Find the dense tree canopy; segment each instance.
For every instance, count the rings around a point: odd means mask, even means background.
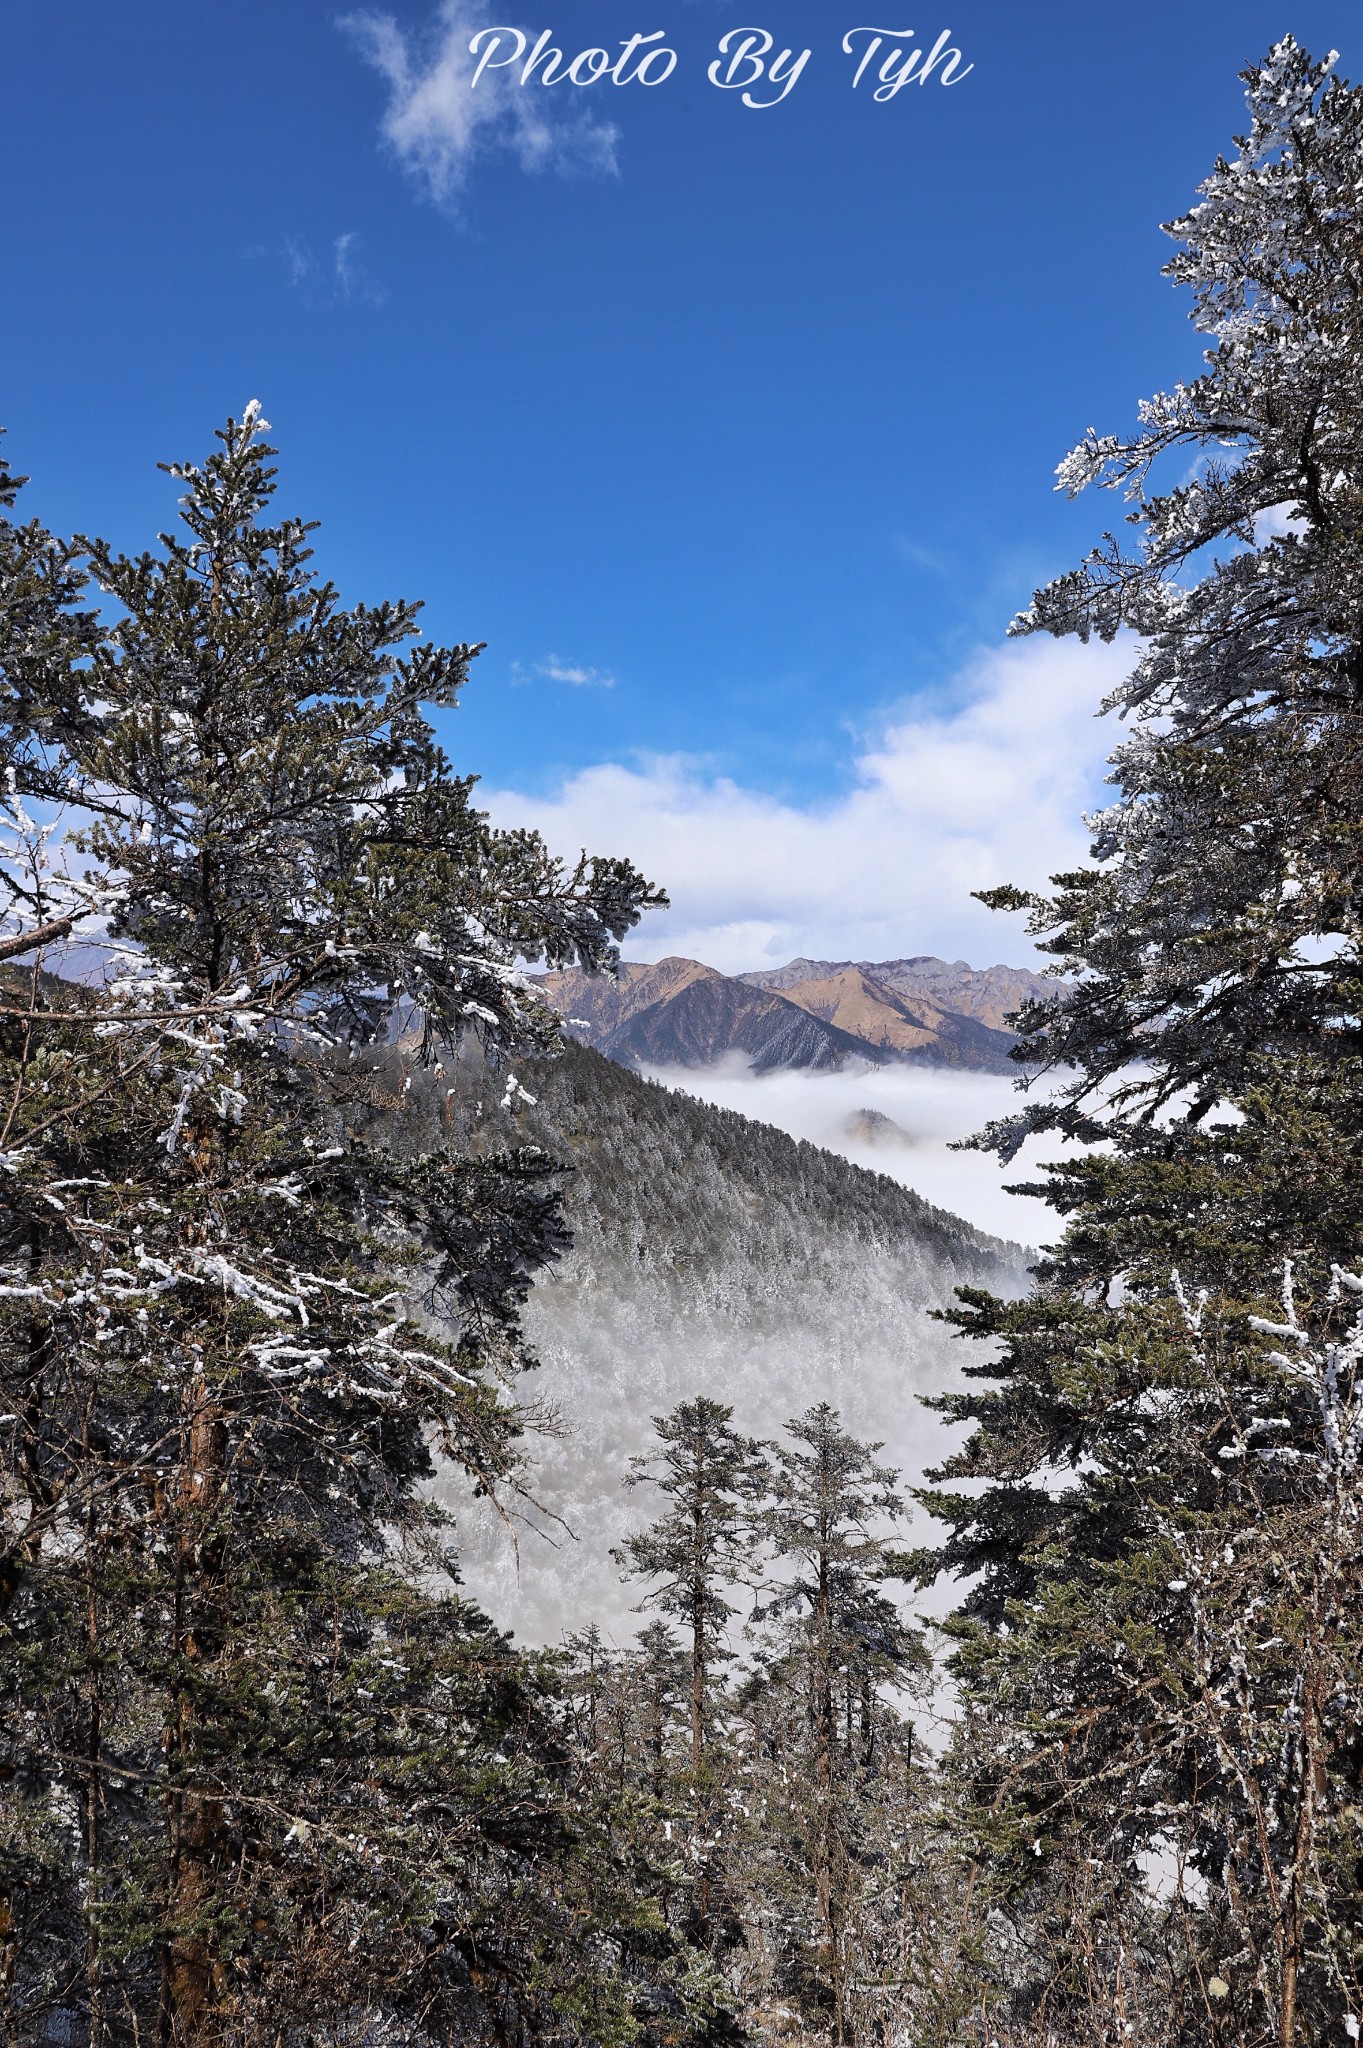
[[[0,1077],[4,1099],[0,1304],[5,1688],[24,1710],[7,1722],[0,1912],[9,1946],[7,2030],[22,2040],[72,2028],[91,2042],[247,2040],[309,2027],[421,2015],[431,2039],[492,2037],[509,2024],[545,2026],[595,1983],[600,2028],[629,2015],[618,1950],[642,1904],[626,1887],[614,1937],[609,1880],[583,1914],[543,1682],[458,1595],[444,1536],[420,1489],[437,1455],[461,1462],[494,1492],[516,1458],[520,1300],[563,1234],[543,1155],[416,1152],[368,1126],[365,1062],[398,1032],[447,1048],[473,1030],[497,1058],[553,1035],[519,959],[603,964],[654,892],[625,863],[586,859],[565,871],[533,835],[494,833],[437,746],[421,705],[452,702],[474,649],[415,646],[414,606],[346,609],[311,572],[301,523],[265,523],[273,480],[253,407],[202,467],[177,466],[187,536],[130,562],[95,541],[65,549],[34,528],[2,530],[5,704],[11,732]],[[77,610],[87,574],[110,602],[98,620]]]
[[[997,2001],[1021,2040],[1108,2041],[1126,2024],[1148,2042],[1296,2043],[1339,2036],[1360,2001],[1355,1787],[1363,1740],[1358,1671],[1359,1526],[1360,1012],[1358,851],[1363,842],[1363,574],[1361,570],[1363,97],[1286,38],[1248,78],[1249,131],[1171,232],[1180,246],[1171,268],[1210,343],[1201,377],[1145,404],[1133,439],[1089,434],[1058,472],[1069,491],[1097,481],[1125,492],[1138,547],[1106,539],[1082,567],[1039,593],[1017,630],[1141,635],[1139,659],[1113,699],[1133,728],[1113,758],[1117,800],[1094,821],[1093,862],[1040,899],[996,890],[1001,907],[1022,906],[1073,988],[1024,1013],[1020,1058],[1045,1065],[1053,1089],[986,1137],[1009,1157],[1029,1130],[1058,1130],[1103,1144],[1050,1170],[1044,1187],[1069,1224],[1026,1304],[971,1295],[959,1320],[1001,1345],[978,1390],[941,1404],[975,1431],[931,1502],[951,1528],[936,1565],[973,1576],[957,1625],[968,1729],[960,1760],[1015,1937],[997,1951]],[[1169,455],[1182,476],[1161,492],[1151,473]]]

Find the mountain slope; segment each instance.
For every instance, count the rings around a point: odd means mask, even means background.
[[[758,1074],[779,1067],[822,1069],[841,1067],[854,1057],[877,1063],[886,1057],[884,1050],[815,1015],[779,994],[755,989],[693,961],[668,958],[654,966],[624,963],[616,980],[569,971],[537,977],[573,1033],[613,1059],[629,1065],[705,1066],[735,1051],[745,1056]]]
[[[532,1444],[533,1488],[542,1510],[525,1509],[520,1568],[507,1528],[452,1480],[444,1487],[460,1518],[460,1550],[471,1589],[530,1639],[551,1640],[595,1615],[623,1637],[633,1632],[632,1593],[622,1588],[608,1552],[652,1510],[621,1483],[628,1458],[647,1445],[651,1417],[703,1391],[731,1404],[745,1427],[763,1436],[822,1398],[837,1404],[853,1431],[886,1444],[886,1458],[916,1474],[943,1454],[945,1433],[916,1397],[958,1383],[965,1348],[930,1314],[967,1281],[1013,1295],[1026,1288],[1029,1255],[934,1207],[902,1185],[759,1123],[649,1082],[588,1049],[570,1042],[561,1058],[517,1070],[535,1100],[512,1115],[494,1106],[505,1083],[467,1063],[453,1074],[452,1113],[472,1150],[530,1142],[571,1163],[566,1199],[575,1242],[566,1259],[533,1289],[526,1322],[544,1370],[522,1392],[552,1411],[558,1433]]]
[[[626,1065],[704,1067],[737,1052],[760,1074],[780,1068],[838,1069],[857,1059],[873,1064],[899,1060],[1009,1073],[1012,1035],[991,1021],[1017,1000],[1021,981],[1049,987],[1023,970],[950,968],[938,961],[886,963],[884,967],[799,961],[764,975],[729,977],[692,960],[670,957],[654,965],[626,962],[615,979],[565,972],[536,977],[576,1037]],[[917,985],[909,969],[932,970],[918,975],[946,991],[938,996]],[[954,990],[980,1014],[953,1007]]]
[[[1013,1041],[1011,1035],[990,1028],[974,1019],[955,1013],[924,995],[907,998],[859,967],[848,967],[837,973],[796,983],[785,992],[787,1000],[880,1050],[884,1055],[1005,1072],[1012,1071],[1008,1056]]]
[[[1052,1000],[1068,985],[1026,969],[998,964],[979,971],[960,961],[949,963],[930,956],[919,956],[868,965],[868,971],[882,984],[909,998],[922,996],[994,1030],[1011,1031],[1005,1020],[1027,1001]]]
[[[970,1017],[994,1031],[1008,1031],[1005,1019],[1026,1001],[1053,998],[1065,985],[1027,969],[999,965],[976,970],[963,961],[947,962],[933,956],[913,956],[882,962],[818,961],[800,957],[779,968],[745,973],[737,977],[747,985],[788,994],[801,985],[834,977],[854,968],[904,998],[925,997],[956,1014]]]

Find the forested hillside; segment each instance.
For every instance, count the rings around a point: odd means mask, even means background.
[[[0,1524],[0,2041],[27,2048],[1315,2048],[1363,2029],[1363,605],[1363,96],[1286,37],[1248,77],[1248,131],[1171,232],[1207,351],[1201,376],[1143,404],[1133,438],[1089,433],[1058,474],[1121,492],[1129,533],[1038,593],[1016,631],[1136,637],[1125,732],[1090,862],[1037,893],[998,887],[1064,976],[1019,1019],[1021,1058],[1056,1077],[977,1141],[1009,1160],[1032,1132],[1082,1140],[1043,1174],[1064,1234],[1036,1265],[887,1180],[572,1047],[524,963],[608,989],[620,941],[662,894],[621,856],[558,857],[533,832],[496,830],[437,743],[425,706],[453,704],[478,649],[419,640],[410,603],[348,609],[311,568],[305,523],[268,517],[275,479],[254,403],[200,463],[175,464],[182,528],[141,557],[9,519],[21,480],[0,476]],[[773,992],[742,988],[750,1008],[838,1029]],[[945,1740],[924,1742],[929,1703],[948,1697]],[[899,1478],[940,1458],[914,1503]]]
[[[544,1368],[526,1390],[549,1401],[570,1433],[531,1442],[531,1490],[573,1533],[526,1509],[534,1534],[522,1532],[519,1581],[507,1530],[490,1514],[460,1519],[465,1576],[501,1619],[544,1641],[594,1618],[629,1638],[639,1626],[609,1556],[632,1512],[620,1482],[628,1459],[646,1440],[652,1415],[716,1388],[761,1432],[816,1400],[831,1400],[859,1433],[885,1442],[894,1461],[918,1472],[943,1450],[940,1427],[917,1398],[958,1384],[965,1348],[930,1315],[969,1282],[1012,1296],[1026,1287],[1029,1255],[929,1205],[907,1188],[769,1127],[645,1080],[588,1048],[568,1042],[557,1059],[516,1064],[523,1089],[502,1109],[505,1081],[466,1058],[447,1081],[474,1149],[527,1140],[572,1165],[564,1187],[572,1249],[537,1282],[526,1307],[526,1330]]]

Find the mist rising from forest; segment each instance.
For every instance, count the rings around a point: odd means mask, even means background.
[[[920,1399],[959,1385],[969,1348],[932,1313],[951,1304],[956,1285],[977,1280],[1009,1295],[1026,1289],[1028,1254],[923,1206],[891,1182],[919,1179],[941,1210],[967,1185],[946,1140],[1011,1101],[1007,1079],[912,1074],[920,1088],[880,1094],[896,1122],[919,1133],[914,1144],[860,1147],[844,1137],[838,1149],[884,1178],[850,1170],[829,1143],[820,1152],[790,1140],[837,1124],[867,1104],[877,1073],[844,1075],[830,1092],[790,1074],[774,1075],[775,1089],[724,1069],[686,1075],[686,1089],[657,1086],[588,1049],[568,1046],[562,1058],[525,1071],[535,1105],[515,1112],[516,1135],[574,1163],[565,1194],[575,1243],[565,1259],[538,1280],[527,1307],[526,1330],[544,1369],[521,1382],[520,1398],[549,1407],[549,1431],[528,1437],[527,1500],[507,1499],[508,1523],[451,1475],[440,1489],[458,1515],[460,1557],[469,1591],[523,1640],[551,1643],[595,1620],[622,1644],[639,1631],[638,1586],[624,1586],[610,1552],[657,1512],[651,1489],[625,1486],[629,1458],[652,1448],[652,1418],[702,1394],[732,1405],[736,1427],[767,1439],[820,1400],[832,1403],[854,1435],[885,1444],[884,1459],[914,1485],[957,1441]],[[732,1091],[734,1101],[707,1106],[703,1089]],[[1001,1201],[983,1181],[980,1211]]]

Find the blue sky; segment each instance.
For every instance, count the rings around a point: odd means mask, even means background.
[[[448,743],[518,815],[544,815],[567,833],[648,810],[658,787],[692,791],[697,831],[724,830],[726,790],[751,819],[847,819],[896,743],[947,729],[992,689],[1048,688],[1038,667],[998,668],[1005,624],[1035,584],[1082,553],[1109,508],[1052,496],[1051,469],[1086,426],[1129,423],[1136,397],[1195,369],[1199,348],[1180,298],[1162,277],[1160,221],[1181,209],[1240,121],[1238,70],[1285,30],[1359,68],[1356,4],[1186,0],[1131,7],[965,0],[940,8],[681,0],[565,0],[541,13],[389,0],[387,29],[360,31],[318,0],[0,0],[5,218],[4,417],[33,512],[140,547],[169,519],[174,493],[153,462],[198,453],[225,412],[260,396],[281,450],[282,504],[321,521],[318,561],[351,597],[424,596],[431,633],[489,642]],[[394,51],[404,52],[412,84],[477,20],[552,27],[567,52],[663,27],[679,65],[660,88],[502,86],[469,155],[448,135],[441,193],[395,127]],[[852,89],[842,32],[881,19],[929,41],[946,27],[974,71],[951,90],[911,86],[883,105]],[[749,21],[813,56],[781,105],[752,111],[705,79],[720,34]],[[819,940],[845,913],[777,915],[733,889],[680,905],[671,933],[730,932],[733,956]],[[913,950],[936,890],[929,873],[864,941]]]

